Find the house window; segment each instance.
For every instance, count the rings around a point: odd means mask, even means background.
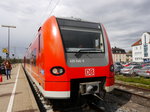
[[[135,51],[136,50],[139,48],[135,47]]]
[[[146,45],[146,35],[144,35],[144,40]]]
[[[148,57],[148,45],[146,43],[144,46],[144,57]]]

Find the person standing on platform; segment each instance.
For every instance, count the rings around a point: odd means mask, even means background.
[[[11,68],[12,70],[11,64],[9,60],[6,60],[4,63],[6,72],[7,80],[10,79],[11,79]]]

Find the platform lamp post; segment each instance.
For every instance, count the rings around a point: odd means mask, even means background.
[[[7,59],[9,59],[10,51],[10,28],[16,28],[16,26],[3,25],[1,25],[1,27],[5,27],[8,28],[8,48]]]

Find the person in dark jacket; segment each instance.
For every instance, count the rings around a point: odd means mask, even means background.
[[[11,64],[9,60],[6,60],[4,63],[6,72],[7,80],[10,79],[11,79],[11,68],[12,70]]]

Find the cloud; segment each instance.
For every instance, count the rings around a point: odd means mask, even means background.
[[[41,24],[49,17],[53,7],[54,9],[51,15],[62,17],[71,17],[80,18],[84,20],[93,21],[103,23],[107,30],[110,39],[111,45],[123,48],[127,50],[131,49],[131,45],[141,37],[142,33],[149,31],[150,27],[148,23],[150,19],[150,6],[149,8],[150,1],[148,0],[104,0],[67,0],[51,0],[53,1],[47,0],[4,0],[0,2],[0,24],[12,25],[16,25],[17,28],[11,30],[11,43],[12,47],[16,45],[16,51],[18,48],[18,56],[20,51],[23,57],[23,51],[31,42],[35,37],[38,29]],[[3,28],[0,28],[0,48],[7,47],[7,30]],[[55,7],[56,3],[58,5]]]

